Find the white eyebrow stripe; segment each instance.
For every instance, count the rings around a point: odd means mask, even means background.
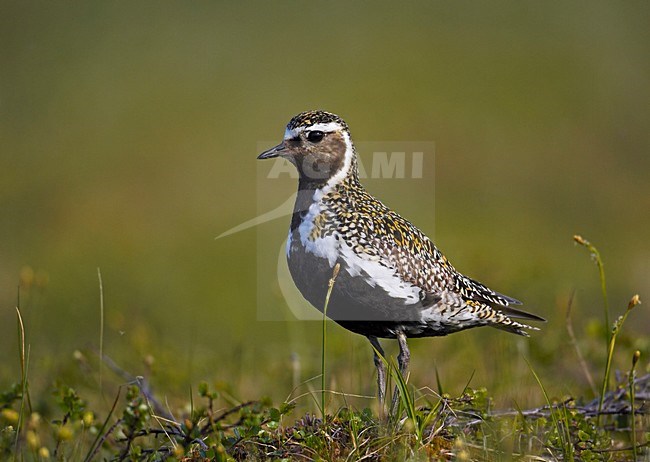
[[[343,128],[340,123],[334,122],[330,122],[328,123],[322,123],[316,124],[306,127],[298,127],[291,130],[287,128],[285,132],[284,139],[286,140],[296,138],[297,136],[305,131],[321,131],[327,133],[342,130]]]
[[[325,124],[321,123],[312,125],[304,129],[310,131],[321,131],[326,133],[341,130],[342,126],[336,122],[330,122]]]

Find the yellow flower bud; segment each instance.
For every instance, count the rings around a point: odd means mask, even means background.
[[[34,280],[34,275],[35,273],[32,267],[28,266],[24,266],[20,272],[20,283],[21,287],[28,289],[30,288]]]
[[[628,311],[635,307],[637,305],[641,303],[640,298],[638,294],[635,294],[631,299],[628,304]]]
[[[12,409],[6,408],[8,409],[3,409],[1,413],[2,418],[11,424],[17,424],[19,420],[19,413],[16,411]]]
[[[34,431],[30,430],[26,432],[26,441],[29,447],[34,450],[38,449],[40,446],[40,439]]]
[[[88,427],[92,425],[94,421],[94,414],[90,411],[86,412],[85,412],[83,416],[83,422],[86,427]]]
[[[185,454],[185,450],[183,446],[181,445],[176,445],[173,452],[174,452],[175,457],[179,458],[184,456]]]
[[[573,238],[576,243],[583,245],[588,245],[589,243],[589,242],[579,235],[574,235]]]
[[[74,435],[74,432],[71,426],[67,424],[59,428],[57,436],[59,440],[66,441],[68,441],[72,439]]]
[[[34,412],[30,415],[29,422],[29,427],[32,428],[37,428],[41,421],[41,417],[39,413],[38,412]]]

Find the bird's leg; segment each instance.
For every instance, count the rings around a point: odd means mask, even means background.
[[[398,358],[398,363],[400,372],[406,381],[407,375],[410,359],[410,351],[407,343],[407,339],[406,334],[400,331],[397,335],[400,351]]]
[[[377,370],[377,374],[378,396],[380,408],[380,415],[383,415],[384,407],[386,384],[386,369],[384,357],[384,352],[376,336],[367,336],[373,348],[374,363]]]
[[[400,350],[398,357],[399,372],[406,383],[407,377],[410,358],[410,351],[408,347],[406,334],[400,330],[397,334],[397,338]],[[395,413],[397,409],[399,391],[396,385],[393,395],[391,407],[391,415]]]

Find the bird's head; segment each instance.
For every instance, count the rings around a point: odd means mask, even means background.
[[[310,183],[323,184],[342,178],[349,172],[355,154],[347,124],[338,116],[328,112],[318,110],[300,113],[291,119],[286,128],[283,141],[278,145],[260,154],[257,159],[266,159],[278,157],[283,157],[295,165],[302,180]]]

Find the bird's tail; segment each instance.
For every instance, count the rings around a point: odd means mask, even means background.
[[[529,335],[528,330],[538,330],[540,329],[514,320],[511,318],[521,318],[524,313],[518,310],[504,309],[495,309],[489,306],[490,314],[484,318],[488,321],[486,324],[492,327],[509,332],[528,337]],[[544,321],[542,318],[532,315],[527,319],[536,320],[540,320]]]
[[[510,320],[510,323],[500,323],[488,324],[489,326],[512,333],[514,333],[522,336],[529,337],[530,335],[526,330],[540,330],[538,327],[531,326],[514,321]]]

